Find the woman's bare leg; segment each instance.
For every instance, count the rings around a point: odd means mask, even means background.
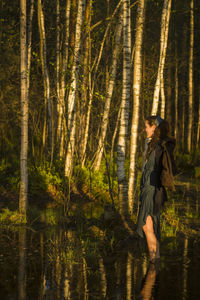
[[[153,221],[151,216],[148,216],[146,220],[146,224],[143,226],[143,230],[145,234],[147,240],[148,250],[149,248],[150,259],[151,261],[156,259],[160,257],[159,247],[159,243],[155,235],[153,225]]]

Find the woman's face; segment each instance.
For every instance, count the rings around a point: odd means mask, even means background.
[[[148,138],[152,137],[153,134],[156,127],[157,126],[153,125],[152,126],[147,122],[149,121],[145,121],[145,130],[147,135],[147,139]]]

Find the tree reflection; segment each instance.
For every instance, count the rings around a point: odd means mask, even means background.
[[[19,259],[18,278],[18,299],[21,300],[26,300],[26,253],[27,249],[26,248],[26,228],[20,228],[19,231]]]

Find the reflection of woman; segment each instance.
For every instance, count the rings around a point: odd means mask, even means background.
[[[159,266],[154,265],[156,264],[150,264],[144,279],[144,281],[142,285],[142,287],[140,291],[139,297],[136,299],[141,300],[148,300],[152,299],[153,290],[155,286],[156,282],[156,278],[158,273],[158,268]]]
[[[137,225],[137,232],[141,237],[146,236],[150,257],[150,261],[154,262],[158,258],[160,257],[159,249],[160,237],[160,209],[165,200],[167,200],[165,186],[166,186],[174,190],[173,179],[173,171],[174,167],[173,152],[175,145],[175,140],[169,137],[169,125],[167,121],[162,119],[158,116],[149,116],[145,122],[145,129],[147,136],[145,146],[143,166],[142,173],[140,198],[141,202]]]

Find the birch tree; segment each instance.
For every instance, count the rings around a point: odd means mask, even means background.
[[[128,131],[129,113],[130,88],[130,77],[131,55],[131,38],[130,15],[130,0],[122,0],[123,10],[123,71],[122,90],[122,94],[121,115],[119,129],[119,135],[117,149],[117,172],[118,182],[119,204],[119,210],[122,215],[128,215],[128,187],[125,170],[126,147],[127,135]]]
[[[193,111],[193,63],[194,35],[194,1],[192,0],[190,0],[190,39],[189,58],[189,89],[188,114],[188,118],[187,137],[187,151],[190,152],[191,150],[192,135],[192,131]]]
[[[46,142],[47,111],[48,111],[48,123],[49,131],[50,145],[51,151],[53,146],[52,139],[52,107],[51,103],[50,86],[50,81],[48,68],[47,63],[47,58],[46,37],[44,21],[44,14],[43,12],[41,0],[38,0],[38,21],[40,37],[40,51],[42,70],[43,78],[44,92],[45,108],[44,106],[45,111],[44,116],[43,140],[43,146],[45,146]]]
[[[69,93],[68,102],[68,126],[67,130],[68,132],[67,136],[68,140],[68,144],[65,162],[65,176],[69,177],[71,175],[73,166],[73,160],[75,144],[75,140],[76,118],[76,97],[78,85],[78,81],[79,65],[80,59],[81,37],[81,30],[84,18],[85,4],[85,0],[79,0],[78,5],[77,19],[76,26],[75,38],[74,53],[74,58],[72,68],[72,77],[71,81],[72,81]]]
[[[20,164],[20,184],[19,207],[19,212],[26,216],[27,207],[28,193],[28,168],[27,164],[28,152],[28,108],[27,85],[27,46],[26,23],[26,0],[20,0],[20,68],[21,90],[21,141]]]
[[[140,95],[141,88],[142,72],[142,51],[143,35],[143,31],[145,19],[145,0],[140,0],[138,3],[137,19],[136,26],[135,49],[134,65],[133,78],[133,109],[131,129],[130,153],[129,181],[128,197],[129,201],[129,211],[132,213],[133,208],[134,190],[136,178],[136,159],[137,145],[138,129],[139,117]]]
[[[122,12],[120,12],[119,20],[116,31],[115,46],[114,50],[113,51],[112,63],[111,68],[109,81],[108,85],[108,89],[106,92],[106,99],[105,104],[102,121],[101,127],[101,131],[99,140],[98,145],[95,162],[94,163],[94,170],[99,170],[102,158],[104,146],[105,139],[107,131],[109,116],[111,100],[115,83],[117,66],[117,61],[119,53],[121,36],[122,30]]]
[[[28,45],[27,62],[27,68],[28,72],[27,77],[27,96],[29,95],[30,79],[30,73],[31,61],[31,57],[32,41],[32,25],[34,9],[34,0],[31,0],[30,13],[28,23]]]
[[[168,35],[169,21],[170,17],[171,5],[171,0],[164,0],[163,8],[162,13],[161,27],[160,46],[160,56],[158,70],[157,77],[154,90],[153,101],[152,110],[151,115],[156,115],[158,110],[159,98],[161,87],[162,89],[162,103],[161,116],[164,117],[164,108],[165,104],[164,93],[164,89],[163,74],[165,61],[167,45]]]
[[[90,69],[89,76],[88,84],[89,92],[89,96],[88,109],[86,117],[86,123],[82,149],[82,158],[83,156],[82,162],[82,166],[83,166],[85,161],[86,155],[86,150],[89,132],[89,128],[91,113],[92,103],[95,85],[98,69],[102,57],[104,45],[111,25],[114,18],[119,9],[122,2],[122,0],[119,0],[119,1],[114,11],[106,28],[103,39],[101,43],[100,49],[97,56],[95,57],[94,62]],[[90,52],[89,59],[89,65],[91,65],[91,54]],[[91,77],[92,75],[92,70],[93,72],[93,82]]]
[[[64,153],[64,138],[66,130],[65,121],[64,123],[65,117],[65,98],[66,78],[67,68],[69,53],[69,48],[70,26],[70,16],[71,4],[71,0],[66,0],[65,7],[65,27],[64,38],[63,55],[61,55],[60,50],[59,51],[57,50],[61,47],[60,42],[60,15],[59,6],[57,3],[57,47],[56,45],[57,53],[57,68],[59,71],[57,70],[57,78],[59,73],[60,75],[60,81],[59,85],[57,82],[57,90],[60,89],[57,93],[57,112],[58,116],[57,125],[57,140],[59,152],[60,157],[63,157]]]

